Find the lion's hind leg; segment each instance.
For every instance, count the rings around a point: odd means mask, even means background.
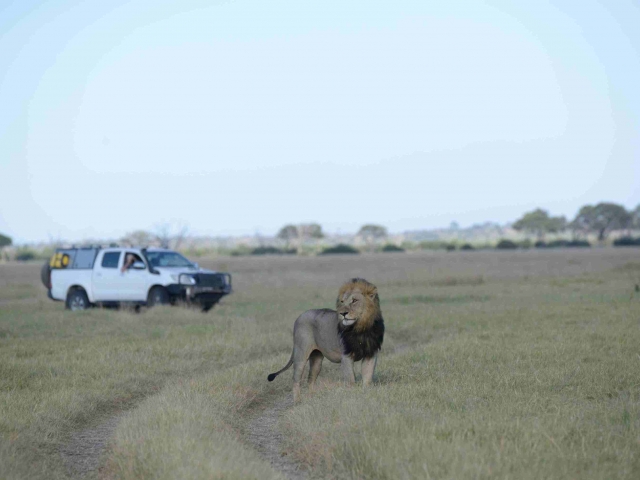
[[[324,358],[323,354],[318,350],[314,350],[311,354],[309,358],[309,376],[308,381],[310,389],[313,390],[317,378],[321,370],[323,358]]]
[[[293,370],[294,368],[293,377],[293,392],[294,402],[298,402],[300,395],[300,384],[305,365],[311,353],[311,350],[294,349]]]

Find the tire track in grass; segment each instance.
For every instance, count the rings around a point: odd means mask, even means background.
[[[126,413],[126,410],[105,417],[96,425],[75,431],[71,435],[69,441],[59,450],[68,474],[71,478],[84,478],[91,474],[97,473],[101,464],[101,460],[103,455],[106,451],[109,441],[118,425]]]
[[[265,460],[269,461],[272,466],[290,480],[300,480],[308,478],[307,472],[301,469],[300,464],[284,451],[284,437],[278,428],[278,423],[285,411],[293,406],[292,393],[284,396],[271,397],[263,402],[260,408],[248,421],[244,429],[244,436],[248,443],[256,449]]]
[[[254,447],[274,468],[290,480],[300,480],[309,478],[309,473],[301,468],[300,464],[293,459],[284,449],[284,438],[278,427],[278,423],[285,411],[293,406],[293,398],[291,393],[283,396],[272,396],[264,400],[258,405],[257,412],[252,415],[243,430],[244,436],[248,443]],[[400,353],[411,348],[409,344],[400,343],[391,350],[392,354]]]

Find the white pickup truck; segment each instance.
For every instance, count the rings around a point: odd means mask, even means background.
[[[42,281],[48,289],[48,298],[65,302],[66,308],[73,310],[84,310],[94,305],[113,306],[127,304],[152,306],[160,304],[174,304],[179,301],[197,305],[204,311],[208,311],[225,295],[231,293],[231,274],[202,269],[175,251],[155,248],[90,247],[86,248],[59,248],[42,270]]]

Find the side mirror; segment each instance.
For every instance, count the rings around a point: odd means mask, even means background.
[[[199,264],[195,262],[193,264],[195,268],[195,269],[199,269]]]
[[[140,261],[136,261],[132,264],[131,268],[137,270],[142,270],[146,269],[146,267],[144,263]]]

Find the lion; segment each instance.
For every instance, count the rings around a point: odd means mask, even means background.
[[[376,286],[361,278],[353,278],[340,287],[335,310],[325,309],[315,309],[304,312],[295,320],[293,332],[293,351],[287,364],[280,370],[267,376],[269,383],[293,364],[293,392],[294,402],[298,401],[300,394],[300,383],[305,364],[309,359],[309,388],[313,389],[325,357],[334,363],[340,363],[345,382],[350,384],[355,383],[354,362],[362,361],[362,379],[364,387],[371,383],[376,365],[377,355],[382,346],[385,327],[380,308],[378,292]]]

